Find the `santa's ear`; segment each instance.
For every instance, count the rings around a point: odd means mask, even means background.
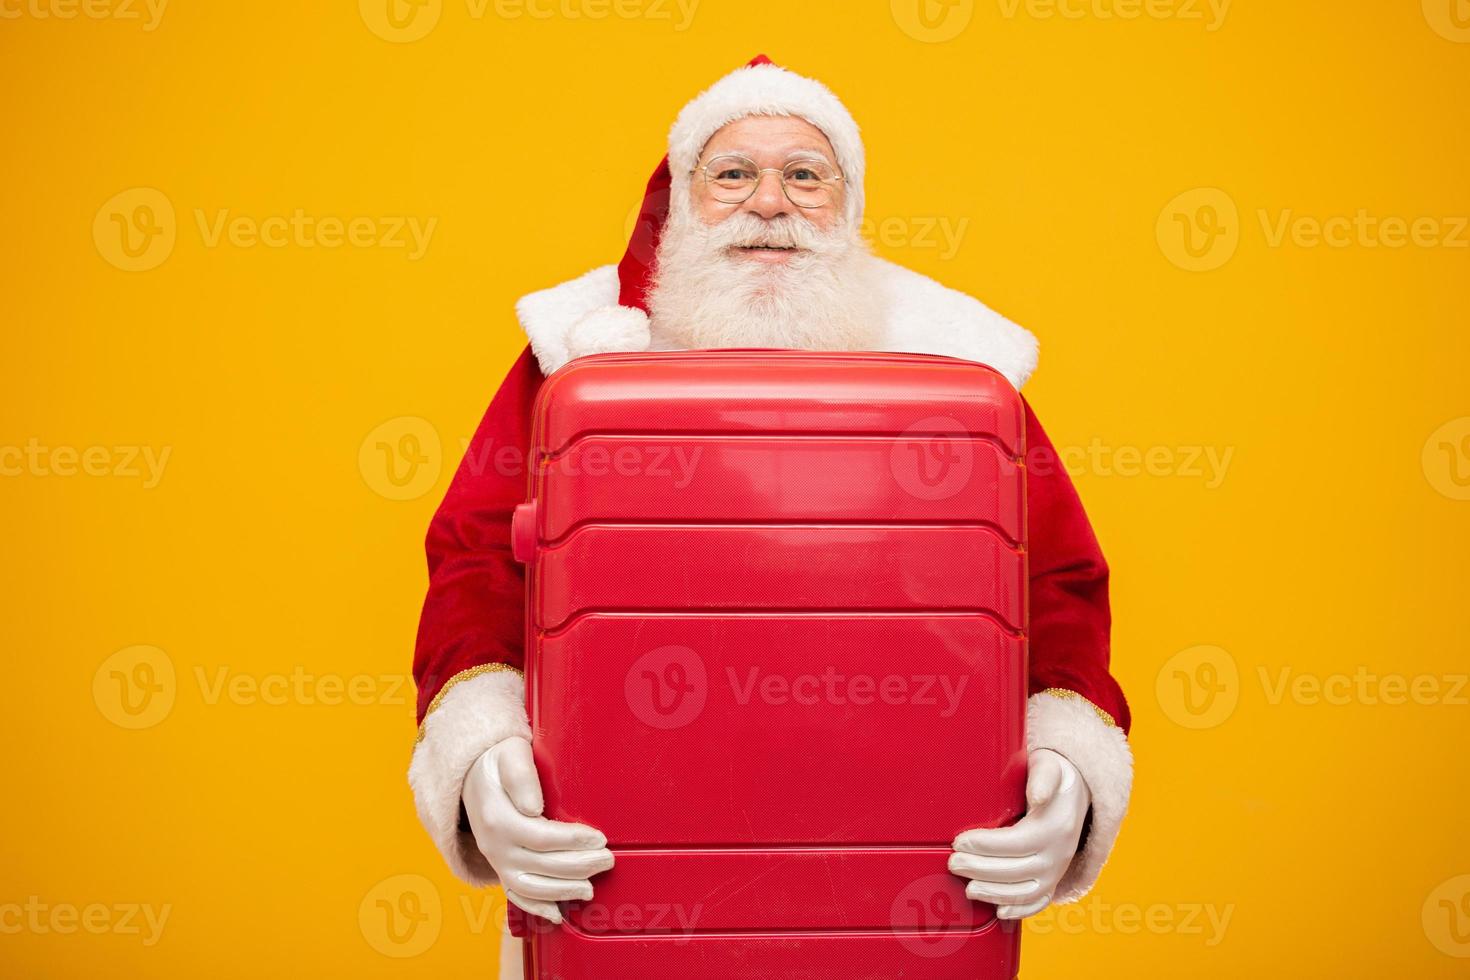
[[[567,329],[565,343],[568,359],[599,353],[648,350],[651,342],[649,319],[644,311],[635,307],[615,305],[607,305],[589,311],[573,322]]]

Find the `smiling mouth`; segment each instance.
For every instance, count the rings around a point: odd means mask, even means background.
[[[757,245],[740,245],[734,247],[736,250],[743,251],[791,252],[798,251],[797,246]]]

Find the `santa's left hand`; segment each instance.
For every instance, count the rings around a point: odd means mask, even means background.
[[[969,899],[996,904],[998,918],[1017,919],[1036,914],[1048,905],[1056,888],[1075,855],[1092,796],[1076,767],[1060,753],[1047,749],[1036,749],[1028,755],[1027,814],[1010,827],[966,831],[955,839],[948,870],[970,880],[965,889]]]

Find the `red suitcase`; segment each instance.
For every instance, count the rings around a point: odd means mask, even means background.
[[[512,911],[512,932],[526,937],[527,978],[665,980],[1014,978],[1020,933],[965,897],[962,880],[946,871],[951,840],[965,828],[1006,825],[1024,811],[1026,618],[1023,416],[1018,394],[998,373],[975,363],[931,355],[745,350],[594,355],[575,360],[546,380],[538,398],[532,432],[531,502],[518,508],[512,530],[517,557],[528,563],[527,697],[547,816],[600,828],[616,856],[616,867],[594,879],[593,901],[565,903],[562,926]]]

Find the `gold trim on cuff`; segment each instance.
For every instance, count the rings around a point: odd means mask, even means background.
[[[523,677],[523,672],[519,669],[507,664],[497,662],[484,664],[463,670],[452,676],[439,690],[431,701],[425,712],[424,720],[420,723],[415,741],[416,745],[423,741],[428,720],[432,713],[439,707],[451,688],[460,683],[489,673],[510,672]]]
[[[1079,700],[1092,709],[1102,721],[1111,727],[1121,730],[1109,713],[1077,692],[1062,688],[1047,688],[1037,693],[1050,695],[1062,699]]]

